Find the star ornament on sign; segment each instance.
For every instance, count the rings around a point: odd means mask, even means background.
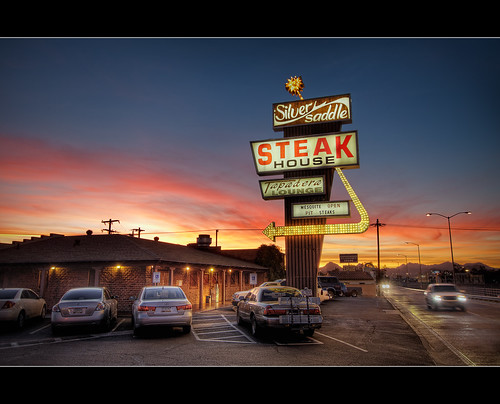
[[[304,89],[304,84],[302,80],[301,76],[294,76],[287,80],[288,81],[284,84],[287,90],[290,94],[299,96],[302,101],[304,99],[303,98],[300,92]]]

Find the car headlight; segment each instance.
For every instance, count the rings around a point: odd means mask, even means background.
[[[459,301],[464,302],[466,302],[467,298],[466,300],[466,296],[462,295],[460,295],[457,297]]]
[[[443,298],[439,295],[434,295],[433,298],[435,301],[441,301],[442,299]]]

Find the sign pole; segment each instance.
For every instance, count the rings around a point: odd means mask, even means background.
[[[306,235],[304,236],[285,236],[285,248],[287,284],[293,287],[300,289],[308,288],[313,291],[313,296],[317,296],[317,273],[321,257],[324,235]],[[285,172],[283,178],[289,178],[298,176],[325,175],[326,195],[317,195],[293,197],[285,198],[284,202],[285,222],[285,226],[316,224],[326,224],[326,218],[292,219],[292,203],[299,203],[325,201],[329,201],[332,187],[334,172],[335,171],[331,168],[317,170]],[[334,122],[332,123],[321,123],[313,125],[283,128],[284,134],[284,138],[298,136],[310,136],[323,133],[334,132],[340,132],[342,123]]]

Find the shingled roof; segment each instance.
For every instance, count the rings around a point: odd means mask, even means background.
[[[145,261],[199,265],[258,270],[266,270],[266,268],[253,263],[218,254],[205,251],[181,245],[116,234],[69,236],[51,234],[51,236],[44,236],[21,242],[15,242],[11,247],[0,249],[0,264],[45,264],[85,262],[122,262]]]

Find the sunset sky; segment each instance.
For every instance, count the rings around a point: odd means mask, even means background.
[[[279,138],[284,134],[272,130],[272,103],[298,100],[284,89],[287,78],[300,74],[305,84],[304,99],[351,93],[353,124],[343,125],[342,131],[358,130],[360,168],[343,171],[368,212],[372,224],[378,219],[386,225],[380,229],[381,266],[393,267],[407,261],[418,262],[417,247],[404,242],[420,243],[422,264],[435,264],[451,260],[447,220],[438,216],[425,217],[428,211],[450,216],[460,211],[472,211],[471,215],[460,214],[451,220],[455,261],[461,264],[479,262],[500,269],[500,39],[377,38],[0,38],[0,243],[52,233],[73,235],[107,228],[101,220],[118,219],[112,228],[125,235],[138,226],[144,230],[141,237],[181,244],[194,243],[199,233],[211,234],[215,245],[215,229],[219,229],[218,242],[224,249],[253,248],[272,242],[261,232],[271,221],[284,225],[283,200],[263,201],[259,189],[259,179],[252,160],[250,141]],[[373,227],[361,235],[325,236],[321,266],[330,261],[339,263],[339,253],[358,253],[360,262],[377,262],[376,231]],[[335,176],[331,200],[349,199],[340,180]],[[350,219],[328,220],[332,223],[360,220],[354,212]],[[284,238],[278,238],[276,244],[284,249]]]

